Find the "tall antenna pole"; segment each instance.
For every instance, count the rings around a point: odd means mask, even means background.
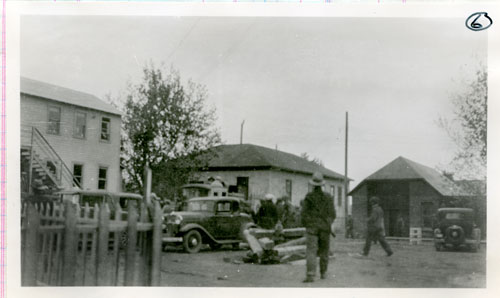
[[[243,142],[243,128],[245,121],[244,119],[241,124],[240,135],[240,144],[244,143]]]
[[[348,196],[349,188],[348,190],[349,185],[348,176],[348,113],[346,110],[345,136],[345,166],[344,187],[344,196],[345,216],[345,224],[346,234],[344,235],[347,235],[347,231],[348,211]]]

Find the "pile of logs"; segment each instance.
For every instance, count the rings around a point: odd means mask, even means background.
[[[278,229],[274,230],[269,230],[257,228],[251,228],[243,232],[244,238],[248,244],[250,250],[247,256],[244,260],[246,262],[264,264],[275,264],[293,260],[305,258],[306,247],[305,228]]]

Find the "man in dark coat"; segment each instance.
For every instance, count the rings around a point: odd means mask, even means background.
[[[323,175],[317,171],[309,182],[313,187],[313,191],[307,194],[302,204],[301,220],[303,225],[306,229],[306,246],[307,244],[306,254],[307,270],[305,282],[313,282],[316,274],[316,269],[317,255],[320,259],[320,273],[321,279],[325,279],[328,265],[328,260],[331,230],[331,226],[336,216],[332,197],[328,194],[322,191],[322,185],[324,184]]]
[[[385,239],[384,227],[383,222],[384,220],[383,215],[383,211],[379,205],[379,199],[376,197],[371,197],[369,201],[371,205],[371,212],[369,217],[367,220],[367,232],[365,244],[363,251],[363,256],[368,256],[370,248],[372,241],[378,241],[387,254],[387,256],[392,256],[393,252],[391,248]]]
[[[273,202],[274,196],[271,194],[267,194],[262,202],[257,214],[256,219],[257,225],[265,229],[274,229],[274,228],[278,221],[278,212],[276,207]]]

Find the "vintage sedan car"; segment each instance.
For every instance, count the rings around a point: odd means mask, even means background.
[[[440,251],[447,247],[449,247],[457,249],[461,247],[465,247],[474,252],[475,252],[480,248],[481,233],[480,229],[475,225],[474,218],[474,213],[472,209],[468,208],[439,208],[437,214],[437,221],[434,233],[434,242],[436,250]]]
[[[186,211],[179,211],[170,213],[164,217],[165,231],[163,239],[164,245],[173,244],[182,244],[185,251],[189,253],[197,253],[201,248],[203,244],[208,244],[212,249],[216,249],[225,244],[230,244],[237,248],[242,240],[242,233],[244,229],[255,226],[249,213],[249,209],[245,201],[239,198],[233,197],[228,197],[212,196],[210,197],[193,198],[187,201],[187,206]]]

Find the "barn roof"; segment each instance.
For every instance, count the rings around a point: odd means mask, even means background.
[[[117,115],[121,115],[120,111],[111,105],[105,102],[93,95],[63,87],[31,79],[25,77],[21,77],[21,83],[20,85],[21,93],[48,99],[55,101],[105,112]]]
[[[436,170],[427,166],[415,162],[401,156],[400,156],[365,179],[352,190],[351,193],[355,192],[360,186],[368,181],[393,180],[413,180],[418,179],[425,180],[426,182],[443,196],[466,196],[470,195],[454,182],[443,175]]]
[[[277,169],[305,174],[312,174],[316,171],[320,171],[327,178],[339,179],[343,180],[344,176],[316,163],[293,154],[252,144],[236,144],[232,145],[222,145],[214,147],[213,150],[216,156],[208,161],[208,169],[232,169],[236,170],[243,169],[255,169],[270,168]]]

